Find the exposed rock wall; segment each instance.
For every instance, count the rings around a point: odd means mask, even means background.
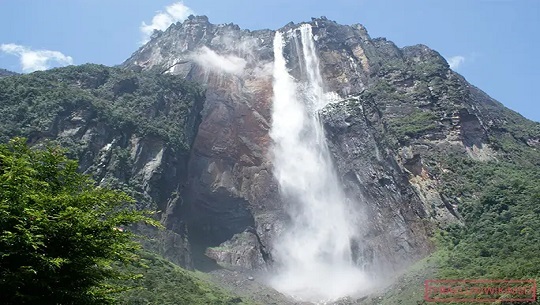
[[[458,200],[440,195],[440,173],[446,170],[440,160],[445,154],[456,154],[480,160],[489,160],[499,157],[491,146],[494,133],[509,132],[512,126],[507,122],[524,120],[467,83],[462,77],[450,70],[445,60],[436,52],[423,45],[401,48],[382,38],[372,39],[362,25],[343,26],[323,17],[311,21],[327,92],[333,92],[337,102],[326,107],[321,113],[338,170],[348,193],[365,213],[370,224],[357,251],[371,266],[379,270],[395,271],[432,250],[429,240],[433,227],[459,221]],[[207,17],[192,17],[156,34],[150,42],[135,53],[122,66],[132,69],[156,69],[202,83],[207,89],[205,107],[188,166],[188,180],[183,199],[185,204],[172,219],[188,223],[192,242],[199,246],[198,255],[206,254],[219,262],[246,268],[261,268],[271,260],[273,236],[283,230],[287,217],[282,208],[277,187],[272,175],[269,136],[272,89],[271,79],[273,30],[248,31],[232,24],[222,25],[209,24]],[[291,33],[298,25],[291,23],[282,28],[288,40],[285,50],[291,74],[301,81],[301,43]],[[513,140],[535,142],[526,136],[520,139],[512,133]]]

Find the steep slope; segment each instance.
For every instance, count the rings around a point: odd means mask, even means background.
[[[203,118],[194,144],[189,166],[189,177],[185,197],[189,207],[178,214],[181,219],[189,223],[191,241],[201,247],[194,250],[202,259],[208,246],[217,246],[231,238],[235,234],[242,234],[219,249],[211,250],[208,254],[226,263],[249,268],[261,268],[269,258],[270,239],[283,216],[275,183],[270,172],[270,161],[267,157],[269,142],[270,112],[272,92],[271,75],[265,71],[273,61],[271,44],[267,43],[256,53],[260,39],[271,42],[273,35],[271,31],[250,32],[241,30],[235,25],[211,25],[206,17],[192,17],[183,24],[174,25],[157,39],[150,41],[123,65],[130,68],[173,73],[204,85],[206,89],[205,108],[202,113]],[[233,247],[231,251],[220,250]],[[246,60],[237,54],[242,53]],[[213,46],[212,50],[204,45]]]
[[[203,117],[194,146],[193,157],[190,162],[190,176],[187,193],[190,210],[181,215],[191,224],[191,233],[209,236],[202,246],[215,246],[239,233],[246,236],[224,244],[219,251],[211,250],[209,254],[224,263],[250,268],[263,266],[270,258],[272,239],[285,225],[286,219],[271,172],[268,131],[270,122],[271,92],[272,41],[274,32],[266,30],[254,31],[241,30],[236,25],[211,25],[205,17],[191,17],[182,24],[176,24],[157,36],[137,52],[123,66],[134,69],[154,69],[184,76],[188,79],[203,83],[208,90]],[[421,201],[410,185],[402,184],[403,191],[398,193],[388,187],[379,197],[382,207],[373,208],[374,215],[382,211],[380,218],[368,217],[377,221],[372,227],[382,228],[365,234],[374,246],[368,247],[365,254],[382,269],[390,262],[389,269],[399,268],[400,263],[428,253],[427,228],[422,219],[426,217]],[[345,96],[364,90],[370,80],[370,72],[362,70],[362,65],[367,66],[366,60],[361,58],[363,40],[370,41],[362,26],[341,26],[324,19],[313,20],[315,34],[320,37],[317,43],[322,61],[322,70],[329,89]],[[292,42],[286,48],[292,75],[298,76],[299,51]],[[346,40],[360,57],[351,65],[351,57],[343,47]],[[355,181],[356,197],[360,196],[362,182]],[[405,202],[396,210],[392,208],[399,201]],[[297,27],[290,23],[283,31]],[[375,250],[374,244],[383,245]],[[395,166],[398,175],[402,171]],[[238,255],[240,260],[230,259]],[[391,197],[394,204],[386,201]],[[257,250],[250,253],[246,248]],[[352,173],[340,172],[344,176]],[[398,256],[388,253],[399,252]]]
[[[448,169],[442,161],[450,153],[475,160],[518,159],[538,166],[538,157],[525,157],[530,148],[536,151],[538,146],[538,125],[505,108],[449,69],[448,64],[438,53],[422,45],[400,49],[391,42],[381,38],[371,39],[362,25],[344,26],[323,18],[311,20],[326,91],[335,93],[342,101],[330,105],[321,113],[340,175],[349,195],[363,203],[362,208],[367,210],[370,230],[364,233],[365,248],[362,254],[377,268],[395,270],[427,254],[432,246],[429,240],[433,227],[459,222],[459,200],[441,193],[441,173]],[[271,259],[272,237],[279,233],[286,220],[272,176],[268,153],[270,143],[267,134],[270,125],[272,45],[273,31],[265,30],[255,31],[243,30],[234,24],[212,25],[206,17],[191,17],[183,23],[177,23],[164,32],[159,33],[122,65],[127,68],[149,70],[156,69],[164,73],[177,74],[206,85],[207,96],[202,120],[189,167],[190,175],[187,191],[189,209],[181,216],[190,224],[192,234],[204,234],[203,248],[215,246],[239,233],[245,238],[237,237],[206,253],[223,263],[251,268],[262,266]],[[301,78],[301,42],[292,34],[299,26],[291,23],[279,30],[288,34],[290,41],[285,48],[291,74],[297,79]]]
[[[175,305],[179,304],[202,305],[227,305],[236,304],[240,305],[257,304],[247,298],[243,298],[232,296],[223,290],[203,279],[196,273],[182,269],[168,261],[150,252],[144,252],[142,255],[142,264],[145,266],[129,266],[132,272],[143,275],[142,279],[134,280],[129,284],[140,284],[142,287],[130,290],[120,293],[119,298],[119,304],[152,304]]]
[[[136,198],[140,207],[152,208],[161,211],[160,217],[165,220],[181,202],[178,195],[182,191],[187,175],[186,167],[191,145],[197,131],[204,94],[196,85],[185,82],[182,78],[168,75],[141,74],[97,65],[84,65],[4,78],[0,79],[0,112],[3,119],[0,123],[0,141],[4,142],[14,136],[25,136],[33,146],[50,139],[66,148],[70,156],[79,160],[80,170],[93,176],[101,184],[124,190]],[[181,223],[175,223],[175,227],[160,233],[147,232],[155,238],[146,243],[172,261],[185,266],[191,266],[190,252],[184,233],[185,229]]]

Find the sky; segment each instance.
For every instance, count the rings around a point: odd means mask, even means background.
[[[97,63],[108,65],[120,64],[141,46],[153,29],[165,29],[170,23],[184,19],[190,14],[207,15],[212,23],[237,23],[240,27],[253,30],[266,28],[277,29],[291,21],[296,22],[308,21],[312,17],[325,16],[342,24],[362,23],[367,29],[371,37],[386,37],[400,47],[417,44],[424,44],[437,51],[447,59],[453,69],[462,75],[470,82],[510,108],[535,121],[540,121],[540,102],[538,98],[540,83],[540,0],[279,0],[254,1],[248,0],[147,0],[0,0],[0,68],[24,73],[72,64]]]

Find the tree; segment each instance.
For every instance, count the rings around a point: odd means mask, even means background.
[[[123,229],[132,224],[142,222],[154,225],[159,225],[145,213],[132,208],[133,199],[121,192],[99,187],[87,176],[77,172],[77,162],[66,158],[62,149],[50,146],[43,149],[32,149],[27,146],[24,139],[16,138],[5,144],[0,145],[0,303],[6,304],[114,304],[114,293],[123,289],[116,279],[129,275],[114,265],[136,260],[139,244],[134,241],[132,233]]]

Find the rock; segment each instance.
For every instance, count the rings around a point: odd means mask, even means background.
[[[435,157],[452,152],[480,160],[488,160],[497,157],[488,140],[488,134],[501,125],[503,120],[494,114],[498,112],[510,115],[507,110],[453,72],[440,54],[423,45],[400,48],[384,38],[372,39],[362,25],[342,25],[323,17],[311,20],[326,90],[340,96],[342,101],[329,105],[321,114],[339,174],[348,193],[365,215],[370,225],[355,249],[357,257],[373,267],[373,272],[392,273],[432,251],[430,239],[433,227],[461,221],[454,207],[458,202],[451,198],[443,199],[437,191],[439,180],[436,175],[437,162]],[[205,252],[219,262],[252,268],[262,268],[271,262],[272,240],[285,226],[287,220],[272,173],[269,132],[271,119],[272,89],[271,67],[273,59],[272,41],[275,32],[270,30],[246,31],[233,24],[213,25],[204,16],[190,18],[182,23],[175,24],[135,52],[122,66],[129,69],[157,69],[205,84],[207,88],[205,106],[188,167],[188,182],[184,195],[186,207],[171,219],[188,224],[191,242],[201,245],[200,255]],[[284,48],[292,76],[301,81],[301,61],[297,45],[291,41]],[[230,67],[217,66],[201,58],[204,54],[231,63]],[[278,30],[291,33],[298,24],[290,23]],[[254,228],[254,235],[245,234],[246,228]],[[400,130],[400,125],[413,128]],[[223,246],[228,249],[215,251]]]
[[[254,232],[244,232],[235,235],[230,239],[216,247],[210,247],[206,249],[206,255],[225,267],[237,267],[250,270],[257,269],[263,269],[266,265],[265,256],[267,255],[261,245],[259,239]]]

